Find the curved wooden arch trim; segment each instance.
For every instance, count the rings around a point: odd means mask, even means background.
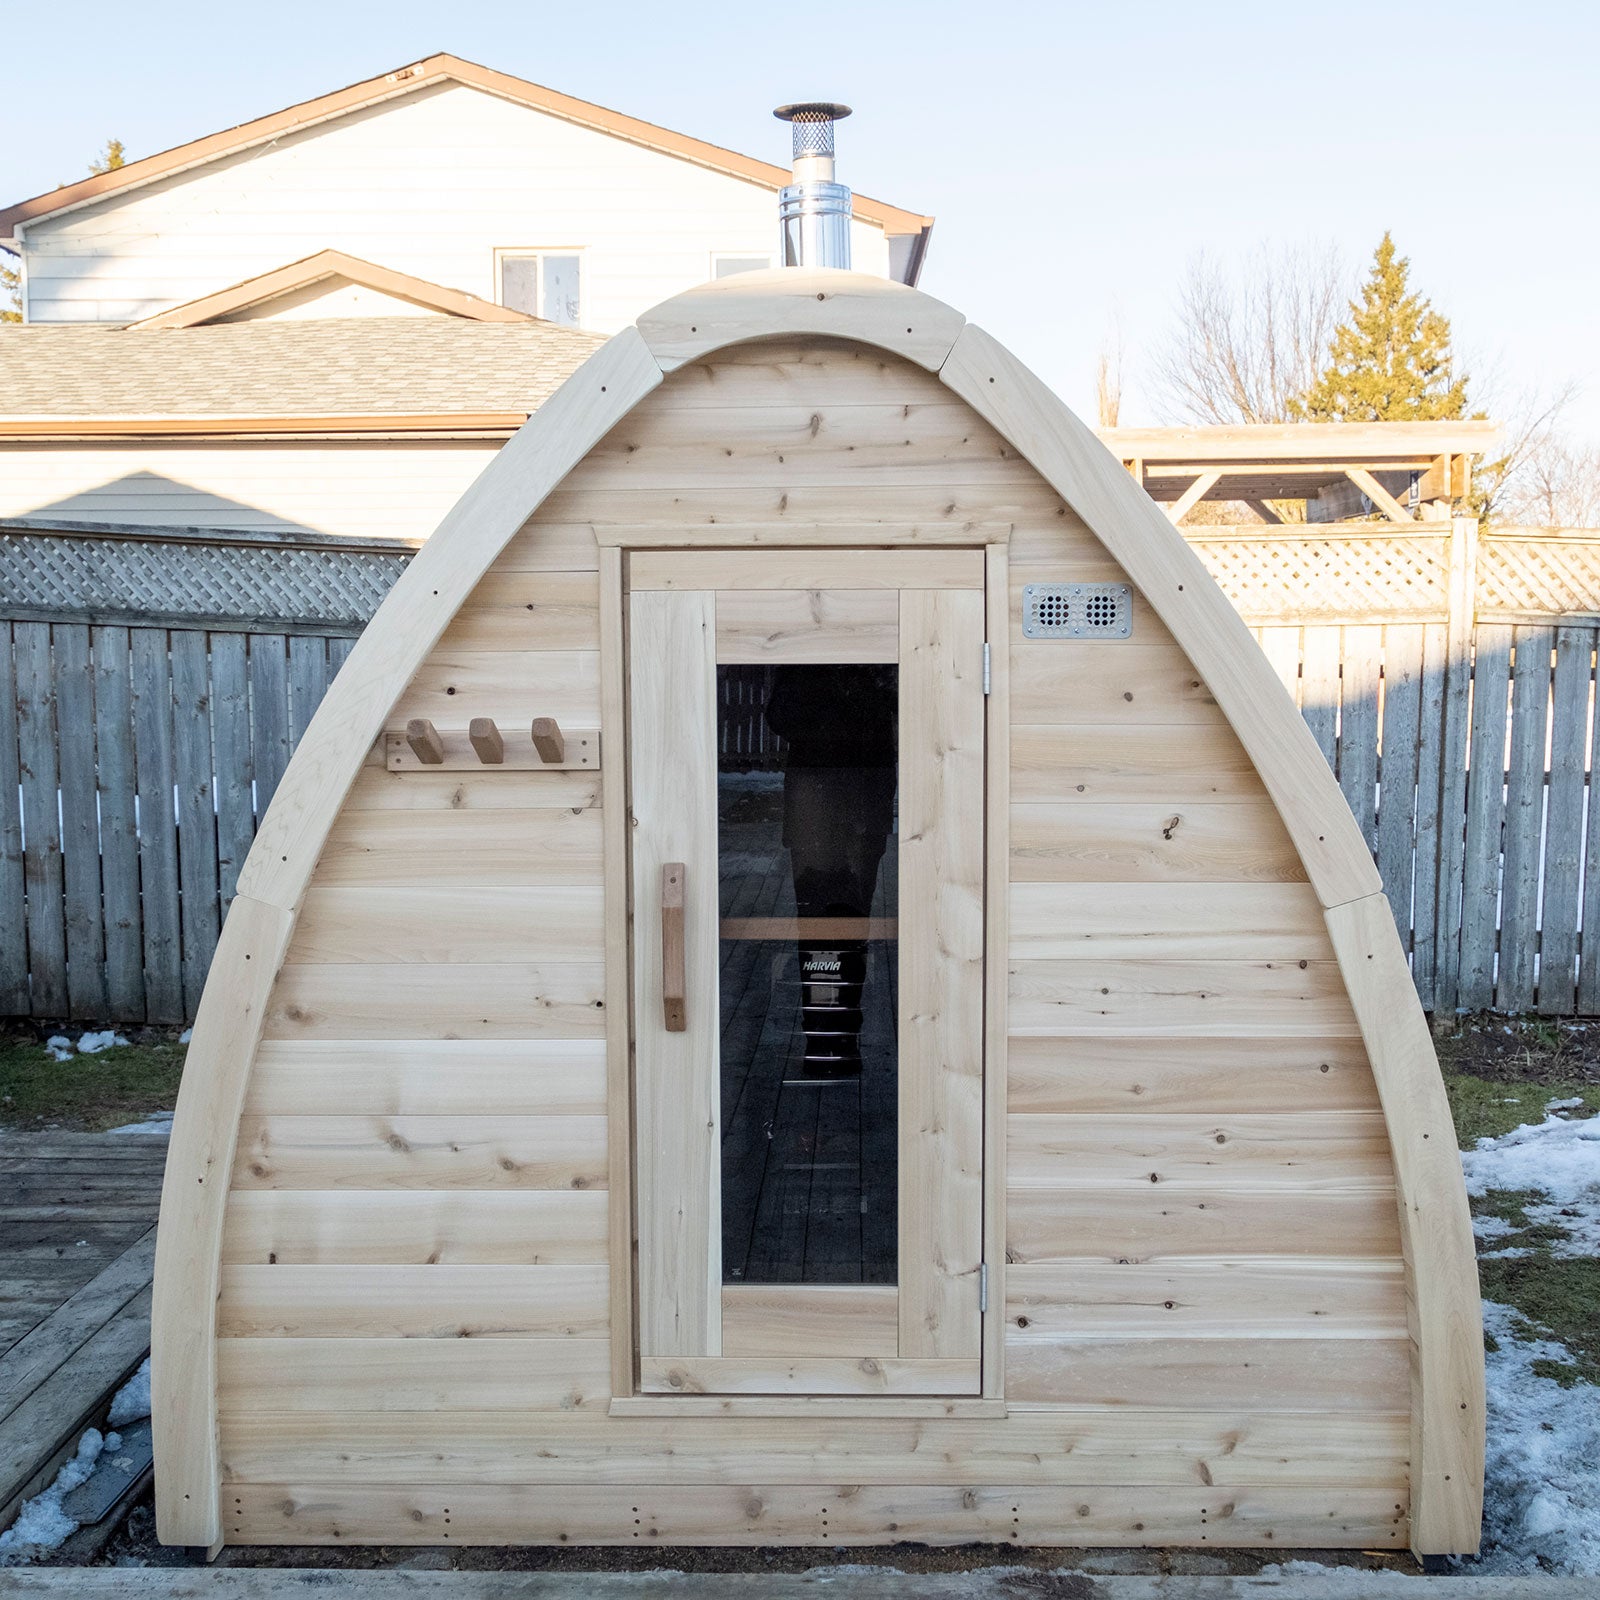
[[[1475,1553],[1480,1541],[1486,1422],[1483,1327],[1472,1225],[1449,1108],[1430,1033],[1412,984],[1387,898],[1381,892],[1326,911],[1329,935],[1366,1044],[1388,1130],[1399,1200],[1411,1357],[1411,1548],[1419,1554]]]
[[[967,320],[959,312],[923,292],[864,274],[831,270],[775,268],[714,280],[661,303],[639,317],[637,326],[664,374],[722,348],[756,339],[807,335],[856,340],[886,350],[938,373]]]
[[[1367,849],[1318,748],[1241,620],[1181,536],[1085,426],[1013,355],[950,308],[917,291],[862,275],[784,269],[726,279],[667,301],[604,346],[531,418],[449,512],[356,646],[297,749],[247,860],[200,1009],[169,1155],[155,1283],[154,1339],[167,1353],[156,1363],[160,1537],[171,1543],[215,1545],[221,1537],[214,1338],[222,1217],[240,1109],[269,991],[321,846],[388,711],[498,552],[592,446],[679,365],[733,344],[791,333],[852,340],[890,351],[933,371],[1028,458],[1130,573],[1204,678],[1271,792],[1322,903],[1378,1082],[1394,1145],[1413,1326],[1414,1548],[1427,1553],[1476,1549],[1483,1409],[1481,1337],[1471,1319],[1478,1297],[1465,1195],[1430,1040]]]

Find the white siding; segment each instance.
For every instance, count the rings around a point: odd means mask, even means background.
[[[447,444],[367,444],[247,443],[176,445],[0,445],[0,516],[56,516],[74,521],[310,531],[355,536],[426,538],[499,447],[493,440]]]
[[[775,192],[460,85],[445,83],[32,226],[25,231],[27,314],[32,321],[126,321],[147,316],[330,247],[492,300],[496,249],[579,250],[583,257],[583,325],[599,332],[615,332],[655,302],[710,278],[713,253],[770,254],[778,249]],[[852,229],[856,269],[888,275],[888,245],[881,228],[857,222]]]

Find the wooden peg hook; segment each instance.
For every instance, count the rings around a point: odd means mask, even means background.
[[[441,765],[445,759],[442,739],[429,719],[416,718],[408,721],[405,736],[408,744],[419,762],[430,765]]]
[[[471,720],[469,727],[469,739],[478,758],[484,764],[504,764],[504,740],[492,718],[480,717]]]
[[[565,759],[565,738],[556,720],[547,716],[534,719],[531,729],[532,740],[542,761],[549,763],[559,763]]]

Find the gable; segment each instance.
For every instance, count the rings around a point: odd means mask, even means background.
[[[448,315],[476,321],[527,323],[536,319],[471,295],[332,250],[324,251],[133,324],[134,329],[183,328],[231,322],[318,317]]]
[[[713,168],[464,83],[448,79],[177,172],[93,199],[27,226],[28,320],[137,321],[329,248],[494,302],[500,298],[499,263],[502,252],[581,252],[583,265],[582,326],[605,332],[624,326],[650,301],[711,278],[716,253],[773,256],[777,231],[772,189],[750,177]],[[883,225],[857,217],[851,228],[860,268],[887,275],[891,259]]]
[[[464,83],[611,135],[777,189],[789,180],[783,168],[443,53],[363,82],[83,180],[0,211],[0,230],[14,230],[33,221],[176,172],[184,171],[368,107],[390,103],[444,82]],[[893,233],[922,233],[933,220],[857,195],[855,214]]]

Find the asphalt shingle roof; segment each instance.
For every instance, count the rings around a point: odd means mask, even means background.
[[[601,344],[604,337],[546,323],[488,323],[443,316],[250,321],[179,329],[128,329],[103,325],[27,324],[0,328],[0,417],[270,417],[533,411]]]

